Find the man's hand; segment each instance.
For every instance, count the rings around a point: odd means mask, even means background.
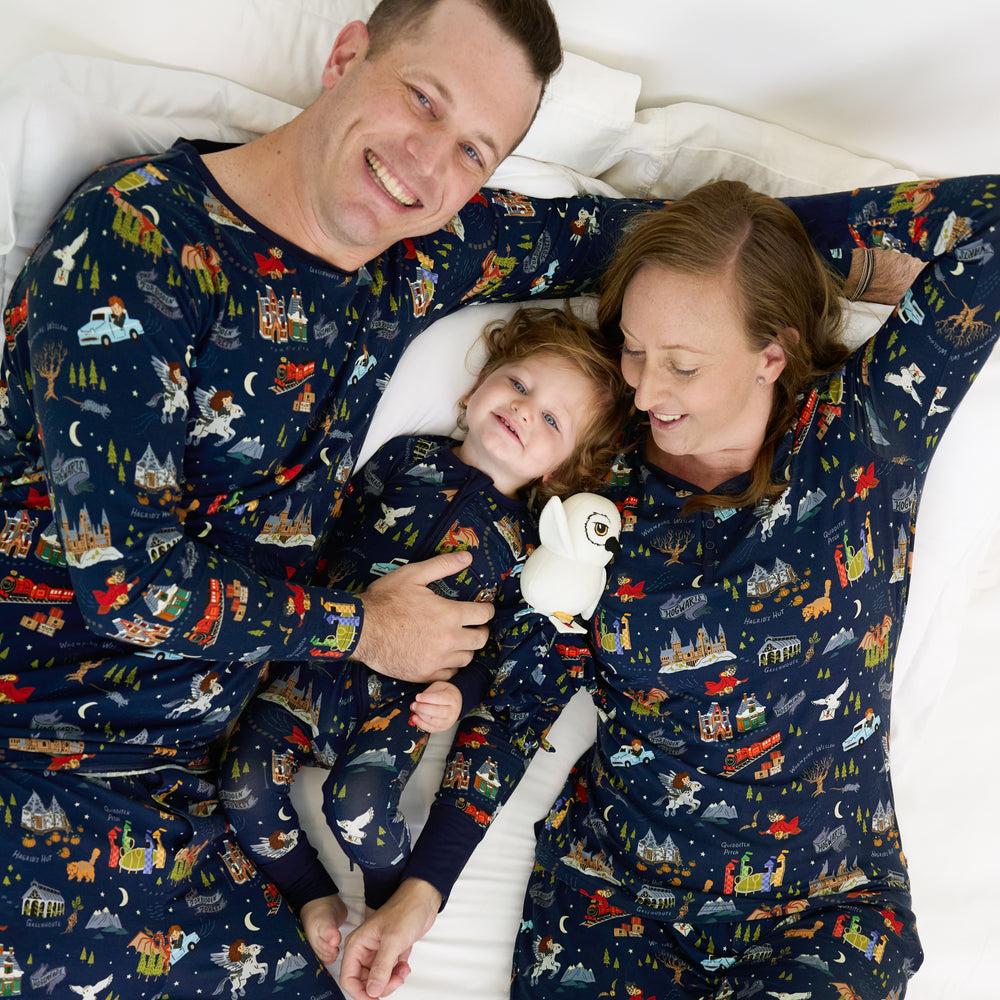
[[[374,581],[361,595],[365,614],[361,635],[352,657],[379,673],[408,681],[425,682],[450,679],[457,670],[470,662],[475,651],[483,647],[488,639],[488,624],[493,615],[493,605],[486,603],[453,601],[439,596],[428,588],[429,583],[460,572],[471,562],[471,554],[463,551],[442,554],[420,562],[407,564]]]
[[[410,722],[426,732],[435,733],[444,731],[451,727],[458,719],[462,709],[462,694],[456,686],[446,681],[436,681],[417,694],[411,706],[411,715]]]
[[[411,970],[408,961],[413,945],[424,936],[433,924],[442,901],[440,893],[429,883],[419,879],[405,879],[389,900],[346,937],[339,985],[354,1000],[366,1000],[389,995],[402,985]]]

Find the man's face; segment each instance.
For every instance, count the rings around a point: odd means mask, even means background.
[[[479,189],[528,128],[542,90],[524,53],[477,5],[466,0],[441,0],[420,26],[395,40],[376,57],[367,60],[367,30],[357,21],[341,32],[322,77],[326,91],[309,110],[311,126],[304,146],[303,212],[319,254],[346,269],[355,269],[398,240],[427,234],[441,228]]]

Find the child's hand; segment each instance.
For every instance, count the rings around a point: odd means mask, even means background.
[[[440,732],[449,728],[458,720],[462,705],[461,693],[455,685],[445,681],[436,681],[416,695],[411,707],[410,723],[427,732]]]

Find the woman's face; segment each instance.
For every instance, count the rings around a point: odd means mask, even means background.
[[[635,407],[649,413],[653,445],[651,459],[707,491],[751,467],[765,435],[770,411],[773,383],[786,363],[781,347],[773,345],[760,352],[751,348],[737,305],[737,290],[730,272],[694,275],[643,264],[629,284],[623,299],[621,326],[624,337],[621,365],[624,377],[635,390]]]

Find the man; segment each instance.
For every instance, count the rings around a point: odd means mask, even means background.
[[[315,584],[336,581],[336,560],[321,545],[378,398],[408,340],[476,289],[489,260],[493,297],[527,297],[535,274],[519,265],[546,232],[577,283],[592,277],[578,262],[606,251],[594,234],[577,248],[566,225],[589,200],[540,208],[529,216],[477,192],[526,131],[560,55],[555,23],[544,1],[386,0],[366,24],[345,26],[323,71],[323,94],[290,124],[244,147],[207,150],[182,142],[166,153],[104,168],[83,182],[43,237],[11,294],[28,308],[7,311],[1,379],[7,387],[0,426],[0,627],[11,696],[0,701],[5,758],[0,793],[27,833],[10,824],[3,846],[20,870],[0,891],[8,926],[3,940],[22,967],[37,961],[82,987],[112,973],[118,996],[189,995],[242,974],[227,949],[238,938],[281,979],[313,961],[289,913],[228,836],[211,784],[214,746],[253,693],[267,658],[330,664],[355,656],[383,673],[421,681],[449,677],[485,643],[490,605],[451,602],[426,586],[461,571],[469,557],[458,552],[394,570],[359,596]],[[173,927],[200,938],[196,948],[159,963],[145,942]],[[109,921],[116,931],[96,950],[78,940]],[[74,246],[78,280],[66,280],[59,253]],[[292,694],[309,731],[309,692]],[[130,583],[106,601],[109,572]],[[572,287],[557,268],[553,295]],[[274,780],[292,780],[275,759]]]

